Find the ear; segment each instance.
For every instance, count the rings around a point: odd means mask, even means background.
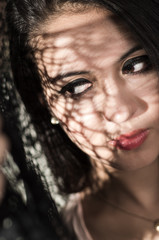
[[[43,93],[39,93],[38,96],[39,101],[41,104],[42,105],[45,107],[46,105],[46,101],[44,97]]]

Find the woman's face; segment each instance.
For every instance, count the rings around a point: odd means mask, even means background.
[[[52,114],[58,118],[63,128],[73,142],[93,159],[100,161],[112,167],[127,170],[132,170],[139,169],[152,163],[159,156],[159,94],[158,77],[150,62],[149,58],[145,51],[125,27],[122,25],[120,20],[113,16],[110,12],[99,10],[91,9],[84,12],[74,13],[66,12],[57,17],[49,19],[41,28],[41,33],[45,33],[36,38],[38,50],[36,54],[37,63],[42,76],[42,84],[48,105]]]

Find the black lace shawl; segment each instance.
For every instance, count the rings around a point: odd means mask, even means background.
[[[40,144],[37,139],[36,133],[29,117],[13,83],[10,67],[7,33],[5,21],[5,8],[6,2],[5,0],[1,0],[0,5],[0,28],[1,32],[0,39],[0,114],[3,120],[3,130],[8,137],[10,142],[10,154],[7,158],[2,169],[7,179],[7,185],[4,199],[0,207],[0,239],[6,240],[15,239],[20,240],[25,239],[29,240],[60,239],[75,239],[70,237],[61,220],[55,202],[58,203],[59,208],[65,200],[59,196],[57,192],[57,188],[48,166]]]

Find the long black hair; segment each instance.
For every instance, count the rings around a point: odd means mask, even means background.
[[[51,116],[48,109],[40,103],[39,96],[42,92],[42,88],[40,82],[40,77],[36,65],[32,59],[27,54],[32,50],[28,43],[32,32],[38,29],[39,24],[46,20],[49,15],[53,15],[59,11],[66,2],[70,3],[75,8],[81,4],[82,6],[87,7],[91,5],[97,7],[108,9],[118,16],[126,23],[130,30],[136,37],[143,47],[144,47],[157,71],[159,70],[159,0],[133,0],[129,1],[125,0],[44,0],[11,0],[8,2],[7,13],[8,23],[10,31],[10,43],[12,66],[15,83],[36,128],[52,170],[57,180],[59,187],[63,192],[68,193],[77,192],[84,189],[87,186],[91,184],[93,168],[88,156],[76,147],[68,138],[60,126],[53,126],[50,122]]]

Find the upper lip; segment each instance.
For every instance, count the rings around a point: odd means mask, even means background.
[[[123,134],[122,134],[113,140],[119,140],[123,138],[130,138],[134,137],[143,132],[147,131],[149,129],[138,129],[134,130],[130,132]]]
[[[135,136],[136,135],[140,134],[142,132],[150,130],[147,128],[138,128],[140,129],[132,130],[128,131],[124,133],[119,134],[121,135],[117,134],[117,133],[111,136],[109,136],[109,138],[108,142],[114,141],[112,142],[117,141],[118,141],[123,138],[131,138]]]

